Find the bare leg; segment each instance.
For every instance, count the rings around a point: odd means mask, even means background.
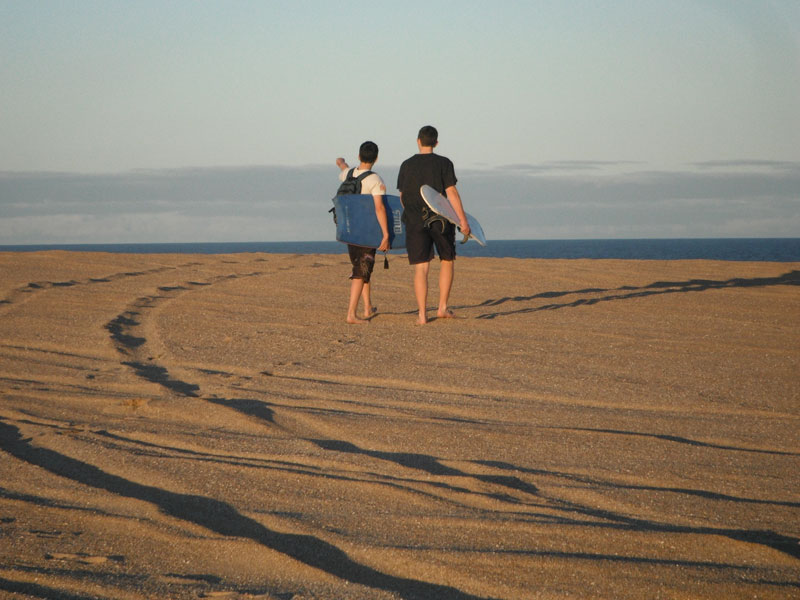
[[[449,297],[454,277],[454,261],[450,260],[442,260],[440,263],[439,288],[439,303],[437,316],[441,318],[450,318],[454,316],[453,312],[448,307]]]
[[[415,264],[414,279],[414,290],[418,308],[418,324],[427,324],[426,308],[428,285],[428,277],[430,262]]]
[[[356,315],[359,299],[361,295],[364,284],[363,280],[355,278],[351,280],[351,286],[347,317],[346,322],[350,324],[363,324],[368,322],[358,318]]]
[[[363,317],[366,319],[371,318],[375,312],[372,305],[371,298],[371,288],[370,283],[364,283],[363,288],[361,293],[361,297],[363,301]]]

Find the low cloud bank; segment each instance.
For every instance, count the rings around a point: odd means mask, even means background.
[[[636,162],[590,161],[563,161],[531,165],[511,165],[492,169],[459,171],[459,188],[468,211],[479,218],[491,239],[638,238],[663,237],[796,237],[800,231],[800,162],[751,160],[699,162],[679,171],[653,171]],[[338,184],[336,167],[318,165],[302,167],[268,166],[139,171],[116,174],[0,173],[0,244],[138,243],[167,242],[302,241],[333,239],[334,229],[328,210]],[[398,167],[378,168],[392,193]]]

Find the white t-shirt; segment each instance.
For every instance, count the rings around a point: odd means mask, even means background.
[[[378,195],[382,195],[386,194],[386,190],[385,183],[377,173],[373,172],[361,181],[361,194]],[[344,169],[340,171],[339,178],[342,182],[345,180],[350,169]],[[353,174],[354,178],[366,171],[356,168],[355,167]]]

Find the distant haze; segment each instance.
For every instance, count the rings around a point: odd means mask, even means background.
[[[51,243],[117,243],[136,242],[313,241],[333,239],[334,229],[329,209],[338,183],[335,164],[330,166],[219,168],[142,171],[102,175],[21,173],[0,175],[0,244]],[[515,165],[505,168],[460,171],[458,185],[469,211],[479,218],[491,239],[557,239],[677,237],[797,237],[800,230],[800,163],[690,165],[685,171],[650,171],[633,169],[620,173],[618,165]],[[391,191],[396,182],[397,166],[379,169]]]
[[[84,0],[77,2],[0,0],[0,244],[325,240],[334,236],[327,210],[336,187],[337,155],[355,165],[358,145],[369,138],[381,146],[377,168],[393,194],[398,165],[415,151],[418,127],[431,123],[440,130],[439,152],[453,159],[467,210],[479,218],[490,238],[795,237],[800,235],[800,8],[798,0],[643,0],[600,3],[587,0],[482,2],[463,0],[384,2],[236,2]]]

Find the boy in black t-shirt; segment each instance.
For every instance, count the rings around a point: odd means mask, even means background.
[[[449,296],[454,276],[455,244],[455,226],[448,222],[445,226],[442,221],[437,221],[429,227],[424,224],[427,206],[421,196],[420,189],[422,185],[429,185],[446,196],[455,210],[461,223],[460,230],[466,236],[470,231],[468,223],[456,185],[457,180],[452,161],[433,152],[438,143],[438,131],[432,126],[423,126],[419,132],[417,142],[419,153],[404,161],[399,170],[397,186],[404,209],[402,218],[406,228],[406,245],[410,265],[414,265],[414,290],[419,310],[418,325],[427,323],[426,308],[430,262],[434,257],[434,246],[441,262],[439,281],[439,301],[437,313],[438,318],[450,318],[455,315],[448,307]]]

